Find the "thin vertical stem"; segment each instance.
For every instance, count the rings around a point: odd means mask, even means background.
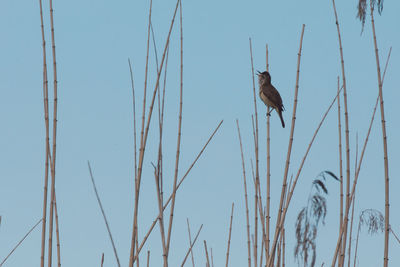
[[[256,98],[255,84],[254,77],[253,57],[252,52],[252,45],[251,38],[249,38],[250,53],[251,61],[252,80],[253,84],[253,95],[255,114],[255,148],[256,170],[256,182],[258,185],[259,181],[259,157],[258,136],[258,116]],[[256,188],[255,193],[255,214],[254,235],[254,242],[255,248],[253,252],[254,254],[254,266],[257,267],[257,246],[258,242],[257,238],[258,234],[258,222],[257,213],[258,197],[258,193]]]
[[[210,267],[210,263],[209,258],[207,247],[206,241],[204,239],[204,244],[206,259],[206,266],[209,267]]]
[[[48,259],[48,266],[51,267],[52,265],[52,246],[53,226],[55,190],[55,173],[56,151],[57,115],[57,104],[58,100],[57,95],[57,78],[56,55],[54,30],[53,4],[52,0],[48,3],[50,4],[50,18],[51,34],[52,46],[53,68],[53,77],[54,81],[53,86],[54,95],[53,96],[54,100],[53,107],[53,136],[52,153],[53,155],[51,165],[51,199],[49,224]]]
[[[291,129],[289,140],[287,155],[286,159],[285,168],[283,179],[281,195],[278,213],[273,243],[270,253],[270,257],[267,265],[272,267],[274,258],[275,251],[279,236],[282,229],[278,226],[284,223],[281,220],[283,209],[284,201],[287,183],[287,178],[289,167],[293,141],[294,131],[295,125],[296,113],[297,109],[299,81],[300,71],[300,65],[301,53],[305,26],[303,23],[302,27],[297,63],[296,80],[294,102],[293,107],[293,111]]]
[[[178,128],[177,145],[176,154],[175,169],[173,187],[173,192],[170,213],[170,217],[168,230],[167,247],[167,258],[169,251],[171,238],[173,219],[174,210],[176,197],[176,191],[178,175],[179,166],[180,148],[181,139],[182,121],[182,117],[183,95],[183,37],[182,14],[182,4],[179,0],[180,18],[180,96],[179,109]]]
[[[104,253],[102,253],[101,262],[101,267],[103,267],[104,261]]]
[[[352,200],[352,212],[351,216],[350,231],[349,241],[348,254],[348,267],[350,267],[351,254],[352,232],[354,216],[355,197],[354,195],[354,198]],[[357,163],[357,158],[356,161]]]
[[[43,13],[42,2],[43,1],[39,0],[40,13],[41,27],[42,40],[43,66],[43,90],[44,116],[46,133],[45,142],[46,149],[45,162],[44,186],[43,197],[43,210],[42,221],[43,221],[42,225],[41,248],[41,267],[45,267],[44,266],[45,243],[46,237],[47,203],[48,189],[49,164],[50,143],[49,140],[49,115],[48,92],[47,65],[46,52],[46,46],[44,30],[44,24]]]
[[[159,214],[158,218],[159,220],[160,232],[163,250],[163,258],[164,266],[168,265],[167,253],[167,249],[165,236],[164,221],[164,217],[162,199],[160,188],[160,172],[159,168],[153,165],[154,167],[154,174],[156,187],[157,201],[158,199]]]
[[[267,179],[266,183],[267,188],[266,209],[266,238],[267,240],[265,245],[266,253],[266,262],[268,262],[269,257],[270,235],[270,116],[267,116]],[[266,45],[266,69],[268,73],[269,71],[269,64],[268,57],[269,53],[268,49],[268,45]]]
[[[57,205],[56,195],[54,195],[55,199],[54,201],[55,205],[55,215],[56,231],[57,249],[57,259],[58,267],[61,267],[61,258],[60,245],[59,228],[58,214]]]
[[[383,143],[384,156],[385,188],[385,226],[384,249],[384,267],[388,267],[388,254],[389,248],[388,244],[389,240],[389,233],[390,229],[389,220],[389,178],[388,155],[387,142],[386,125],[384,109],[384,104],[382,86],[382,79],[380,67],[379,56],[377,41],[373,14],[374,10],[374,6],[375,5],[371,4],[371,22],[373,34],[373,39],[374,43],[376,60],[379,91],[381,118],[382,133]]]
[[[241,155],[242,163],[243,176],[244,186],[245,205],[246,207],[246,223],[247,237],[248,257],[248,266],[250,267],[251,265],[251,254],[250,235],[249,215],[248,202],[247,191],[246,176],[244,160],[242,142],[240,132],[240,130],[238,120],[236,120],[237,127],[238,131],[238,135],[240,144]]]
[[[285,249],[286,245],[285,240],[285,228],[283,228],[282,237],[283,235],[283,239],[282,254],[282,267],[285,267],[285,254],[286,250]]]
[[[191,238],[191,234],[189,220],[187,217],[188,236],[189,238],[189,246],[191,246],[192,242]],[[193,267],[195,266],[194,261],[194,257],[193,252],[194,251],[190,250],[191,258]]]
[[[210,248],[211,254],[211,266],[214,267],[213,258],[213,252],[212,248]]]
[[[232,225],[233,216],[234,208],[234,203],[232,203],[232,207],[230,221],[229,233],[227,249],[226,258],[226,267],[228,267],[229,257],[230,243],[231,239]]]
[[[345,129],[346,151],[346,209],[349,209],[350,203],[350,156],[349,133],[349,121],[348,117],[347,94],[346,77],[345,75],[344,60],[342,44],[340,30],[337,13],[335,4],[335,0],[332,0],[335,18],[335,22],[337,27],[338,38],[340,54],[342,73],[343,92],[344,96],[345,121]],[[348,221],[348,215],[344,222],[344,233],[342,245],[341,255],[340,259],[339,266],[343,266],[344,258],[344,254],[346,246],[347,231]]]
[[[97,200],[103,216],[109,236],[113,249],[114,253],[117,263],[118,266],[120,267],[120,263],[119,259],[115,245],[111,232],[106,215],[101,202],[97,189],[95,183],[91,168],[89,161],[88,162],[88,167],[90,175],[91,180],[96,197]]]
[[[340,185],[340,206],[339,227],[339,231],[342,226],[343,220],[343,178],[342,149],[342,139],[341,118],[341,113],[340,98],[340,94],[338,94],[337,102],[338,106],[338,127],[339,147],[339,157]],[[337,87],[338,93],[340,89],[340,87],[339,76],[338,75]]]
[[[130,258],[129,263],[129,267],[133,267],[133,256],[135,251],[136,239],[137,231],[138,233],[137,224],[138,204],[139,198],[141,175],[142,171],[142,167],[140,163],[142,155],[144,155],[144,148],[145,150],[144,142],[144,138],[145,110],[146,106],[147,86],[148,67],[149,49],[150,33],[150,29],[152,9],[152,0],[150,0],[150,4],[148,20],[147,40],[146,55],[145,74],[144,89],[143,98],[142,117],[140,143],[139,160],[139,164],[135,181],[135,198],[134,209],[133,228],[131,241]]]
[[[193,241],[193,243],[191,243],[189,249],[186,254],[184,259],[181,265],[181,267],[183,267],[190,252],[191,254],[192,250],[192,249],[202,229],[203,225],[204,224],[202,224],[199,229]]]
[[[131,82],[132,94],[133,112],[133,119],[134,137],[134,169],[135,185],[137,181],[137,151],[136,132],[136,113],[135,98],[134,81],[132,68],[131,63],[129,58],[128,57],[128,61],[130,73]]]
[[[147,267],[151,266],[149,265],[150,263],[150,252],[148,249],[147,254]]]

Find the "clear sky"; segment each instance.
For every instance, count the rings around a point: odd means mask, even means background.
[[[190,220],[193,237],[200,224],[204,226],[194,250],[197,266],[205,263],[203,239],[212,250],[215,266],[223,266],[225,259],[231,203],[235,203],[231,245],[230,266],[246,266],[247,255],[243,183],[240,154],[235,119],[239,119],[244,143],[249,192],[253,201],[250,161],[254,156],[251,116],[254,111],[248,37],[252,38],[255,70],[265,70],[265,44],[269,45],[269,62],[273,85],[279,90],[286,108],[284,115],[287,127],[283,130],[275,112],[271,118],[271,203],[275,222],[290,130],[290,118],[292,113],[298,48],[302,23],[306,25],[301,62],[297,117],[289,175],[295,174],[316,127],[336,93],[337,76],[341,73],[336,26],[331,1],[270,1],[262,0],[240,1],[183,0],[184,58],[184,91],[180,178],[221,119],[225,120],[220,129],[178,192],[169,266],[179,266],[188,248],[186,217]],[[59,211],[62,266],[100,266],[101,252],[105,253],[105,266],[116,266],[111,244],[91,185],[87,164],[89,159],[111,228],[122,265],[127,267],[132,226],[134,177],[132,103],[128,58],[133,62],[138,113],[142,108],[149,1],[54,1],[54,12],[59,90],[56,178],[57,199]],[[29,229],[41,218],[45,151],[45,135],[42,87],[42,49],[38,1],[2,0],[0,4],[0,171],[0,261],[4,258]],[[365,30],[361,36],[361,24],[356,18],[357,1],[336,1],[341,26],[348,92],[351,154],[351,173],[354,173],[357,134],[360,149],[364,141],[378,90],[375,58],[368,12]],[[399,1],[387,0],[381,17],[376,14],[376,28],[382,68],[390,47],[393,49],[384,84],[384,95],[388,137],[391,211],[390,222],[394,231],[400,234],[399,198],[397,193],[400,155],[398,106],[400,77]],[[293,252],[295,239],[294,225],[298,212],[306,204],[312,181],[322,170],[330,170],[338,175],[337,109],[335,105],[318,134],[302,172],[286,221],[286,266],[295,266]],[[356,217],[365,209],[372,208],[384,212],[384,174],[381,124],[378,110],[364,159],[357,189],[355,212]],[[170,193],[174,168],[179,98],[179,28],[177,23],[172,33],[168,67],[164,153],[165,190]],[[145,159],[140,205],[139,241],[158,212],[156,198],[152,162],[156,162],[157,120],[153,117]],[[317,243],[317,266],[331,263],[338,232],[339,182],[328,180],[328,212],[325,225],[320,225]],[[8,260],[5,267],[39,266],[41,232],[38,226]],[[175,1],[153,0],[153,24],[159,57],[164,46]],[[383,233],[372,237],[364,230],[360,236],[359,253],[359,266],[380,266],[383,261]],[[260,130],[260,173],[264,192],[266,163],[265,105],[257,98]],[[151,266],[161,266],[162,250],[158,226],[143,249],[142,264],[147,250],[151,251]],[[399,244],[391,234],[389,252],[389,266],[400,266]],[[154,88],[156,67],[153,50],[150,46],[149,91]],[[48,4],[45,0],[47,51],[50,59],[50,38]]]

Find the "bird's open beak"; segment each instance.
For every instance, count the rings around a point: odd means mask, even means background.
[[[257,70],[257,75],[260,75],[261,73],[261,72]]]

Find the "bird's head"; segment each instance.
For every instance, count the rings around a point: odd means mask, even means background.
[[[271,77],[269,73],[270,72],[265,71],[263,72],[257,71],[257,73],[259,81],[260,84],[269,83],[267,84],[271,83]]]

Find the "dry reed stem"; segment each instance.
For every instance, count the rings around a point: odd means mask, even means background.
[[[226,267],[228,267],[229,257],[230,244],[231,238],[232,225],[233,215],[234,207],[234,203],[232,203],[232,207],[230,220],[229,233],[227,249],[226,258]]]
[[[160,232],[163,250],[163,256],[164,266],[168,266],[167,253],[167,249],[165,236],[164,221],[163,211],[163,207],[160,189],[160,171],[158,167],[154,166],[154,174],[156,187],[156,191],[158,203],[159,211],[159,217],[158,215],[159,220]]]
[[[255,114],[255,143],[254,141],[255,148],[256,170],[256,187],[257,189],[257,184],[259,184],[259,157],[258,136],[258,117],[256,99],[255,83],[254,78],[254,68],[253,64],[252,45],[251,38],[249,38],[250,53],[251,61],[252,80],[253,84],[253,95]],[[254,242],[255,248],[253,252],[254,254],[254,267],[257,267],[257,257],[258,235],[258,220],[257,216],[258,196],[258,191],[259,190],[255,189],[255,206],[254,231]]]
[[[179,182],[176,188],[176,190],[178,190],[180,186],[187,176],[197,161],[200,157],[211,140],[214,136],[218,129],[219,129],[223,122],[223,120],[222,119],[214,131],[209,138],[206,143],[198,154],[195,159],[190,166]],[[143,239],[135,255],[134,260],[135,261],[142,248],[147,240],[155,225],[158,220],[158,214],[157,216],[153,221],[153,222]],[[163,210],[165,210],[172,198],[172,192],[167,201],[163,206]]]
[[[265,212],[262,211],[262,201],[261,192],[260,183],[257,183],[254,174],[253,166],[251,163],[252,168],[253,180],[255,186],[258,193],[258,199],[257,197],[258,205],[258,211],[260,215],[261,224],[262,228],[262,246],[261,250],[265,249],[263,244],[266,243],[266,238],[265,219]],[[260,254],[260,261],[262,260],[262,256]],[[264,251],[260,252],[263,253],[263,252]]]
[[[158,203],[159,211],[159,218],[160,232],[163,250],[163,258],[164,266],[168,266],[167,255],[167,249],[166,245],[164,224],[163,203],[163,192],[162,165],[163,161],[162,150],[163,124],[164,99],[165,93],[165,87],[166,73],[168,61],[168,49],[167,51],[165,67],[164,83],[162,104],[161,106],[160,93],[160,85],[157,89],[158,101],[158,106],[159,128],[159,145],[158,152],[157,167],[153,165],[155,170],[154,171],[157,194]],[[151,31],[154,50],[156,65],[156,73],[158,74],[159,70],[158,63],[158,57],[153,27],[150,21],[150,27]],[[136,246],[138,247],[138,243]]]
[[[282,254],[282,267],[285,267],[285,255],[286,251],[285,246],[286,248],[285,237],[285,228],[283,228],[282,237],[283,235],[283,239]]]
[[[189,220],[187,217],[188,236],[189,238],[189,246],[191,246],[192,242],[191,238],[191,234]],[[194,251],[190,250],[191,258],[193,267],[195,266],[194,261],[194,257],[193,252]]]
[[[203,225],[204,224],[202,224],[199,229],[195,237],[195,238],[192,243],[191,243],[189,248],[181,265],[181,267],[183,267],[186,261],[189,254],[190,253],[192,252],[192,249],[202,229]]]
[[[206,257],[206,267],[210,267],[210,264],[208,252],[206,241],[204,240],[205,255]]]
[[[264,250],[265,250],[264,245],[265,242],[261,242],[260,258],[260,262],[259,266],[261,267],[263,266],[263,262]]]
[[[277,226],[276,225],[277,229],[282,229],[284,224],[285,218],[296,186],[301,173],[303,167],[313,143],[320,129],[328,114],[336,100],[338,95],[340,94],[340,90],[334,98],[323,116],[321,120],[314,133],[312,138],[302,159],[302,161],[300,165],[292,185],[287,195],[286,204],[283,211],[281,220]],[[275,251],[277,243],[277,240],[274,239],[274,242],[272,246],[272,250],[271,255]],[[272,255],[271,258],[273,258]]]
[[[265,246],[266,254],[266,262],[268,262],[269,257],[270,235],[270,116],[267,116],[267,173],[266,188],[267,192],[266,203],[266,211],[267,209],[266,216],[266,242]],[[268,55],[269,57],[268,45],[266,45],[266,69],[268,73],[269,71],[269,66]]]
[[[106,215],[101,202],[97,189],[95,183],[91,168],[90,162],[88,160],[88,167],[90,175],[91,180],[96,197],[97,200],[103,216],[104,221],[106,225],[109,236],[114,252],[114,253],[118,266],[120,266],[120,263],[116,248],[114,243],[113,239]]]
[[[390,226],[389,223],[389,178],[388,155],[387,144],[386,125],[384,107],[383,93],[382,88],[382,79],[380,67],[378,48],[375,27],[373,12],[374,10],[374,6],[375,5],[371,4],[371,24],[372,28],[375,51],[377,69],[380,103],[381,119],[382,131],[384,158],[385,185],[385,222],[384,255],[384,267],[388,267],[389,233]]]
[[[351,202],[352,204],[352,212],[351,216],[350,231],[349,241],[348,254],[348,267],[350,267],[351,253],[352,234],[353,223],[354,217],[354,213],[355,199],[355,195]],[[357,156],[356,158],[356,165],[357,163]]]
[[[303,38],[305,25],[303,23],[301,33],[297,64],[296,80],[295,91],[292,120],[290,136],[289,141],[286,161],[285,165],[285,169],[283,179],[281,195],[278,213],[275,231],[273,244],[270,253],[270,257],[268,261],[267,265],[272,267],[273,261],[273,256],[275,252],[276,246],[281,229],[279,226],[281,221],[282,211],[285,196],[286,188],[287,178],[289,167],[292,148],[294,131],[296,115],[297,108],[297,104],[298,100],[297,101],[299,83],[300,65],[301,54]]]
[[[150,259],[150,252],[148,249],[147,254],[147,267],[149,267]]]
[[[129,267],[133,267],[133,263],[137,256],[134,257],[135,248],[135,244],[134,240],[137,233],[137,226],[138,206],[142,169],[144,158],[144,153],[147,141],[148,133],[151,119],[154,105],[155,98],[159,84],[161,72],[163,67],[164,62],[166,53],[175,19],[180,0],[177,0],[177,3],[174,12],[172,20],[170,26],[161,62],[160,69],[158,72],[155,86],[152,97],[151,103],[149,109],[149,113],[147,119],[146,127],[142,144],[141,145],[139,156],[138,172],[138,176],[135,197],[134,218],[131,247],[130,254]]]
[[[248,257],[248,266],[250,267],[251,265],[251,255],[250,236],[250,232],[249,217],[248,200],[247,191],[246,176],[244,159],[243,152],[242,142],[241,137],[239,124],[237,118],[236,120],[238,134],[240,145],[241,154],[242,166],[243,173],[244,189],[245,202],[246,210],[246,223],[247,237]]]
[[[50,15],[50,20],[51,34],[52,46],[53,68],[53,80],[54,78],[53,87],[53,96],[54,100],[53,107],[53,139],[52,150],[53,156],[51,164],[51,198],[50,213],[49,224],[48,259],[48,266],[51,267],[52,265],[52,245],[53,229],[54,207],[55,182],[55,172],[56,150],[56,144],[57,122],[57,79],[56,56],[55,43],[54,30],[54,26],[53,9],[52,0],[49,1]]]
[[[104,253],[102,253],[101,262],[101,267],[103,267],[104,261]]]
[[[172,201],[171,203],[170,216],[168,232],[167,245],[167,254],[168,256],[170,245],[170,240],[172,231],[173,217],[174,210],[175,206],[176,194],[176,190],[178,174],[179,167],[180,149],[181,138],[182,122],[182,117],[183,95],[183,40],[182,17],[182,5],[179,0],[180,18],[180,98],[179,107],[178,128],[177,145],[176,154],[175,169],[173,187]]]
[[[57,252],[57,261],[58,267],[61,267],[61,258],[60,245],[59,228],[58,214],[57,205],[56,195],[53,196],[55,197],[54,201],[55,207],[54,205],[55,210],[55,214],[56,230],[56,234]]]
[[[377,107],[379,99],[380,99],[379,95],[378,95],[374,109],[371,119],[369,127],[360,157],[357,170],[356,175],[353,182],[352,189],[350,195],[350,199],[351,201],[354,196],[356,187],[364,155],[369,138]],[[339,234],[337,243],[334,255],[331,266],[334,267],[336,263],[336,260],[339,249],[341,245],[341,241],[344,230],[344,227],[342,227]],[[387,68],[391,53],[391,49],[390,48],[389,53],[386,62],[384,73],[382,79],[382,86],[383,84]],[[347,219],[348,221],[348,217],[349,209],[345,209],[345,220]]]
[[[140,188],[141,176],[141,170],[142,166],[140,162],[142,160],[144,160],[140,158],[143,157],[145,148],[144,143],[144,134],[145,112],[146,105],[147,85],[148,67],[149,49],[150,33],[150,29],[152,9],[152,0],[150,0],[149,15],[148,20],[147,41],[146,54],[145,73],[144,90],[143,97],[142,118],[140,140],[139,164],[135,181],[135,196],[134,209],[133,226],[131,242],[130,254],[129,263],[129,267],[133,267],[133,257],[135,249],[135,244],[137,232],[138,232],[137,227],[138,205]]]
[[[211,254],[211,266],[214,267],[213,258],[213,253],[212,248],[210,248]]]
[[[341,116],[340,95],[341,94],[338,94],[337,105],[338,103],[338,127],[339,147],[339,159],[340,189],[340,207],[339,226],[339,231],[342,226],[343,218],[343,178],[342,149],[342,137]],[[337,91],[339,92],[340,88],[339,76],[336,78],[338,79],[337,84]]]
[[[25,235],[17,244],[3,260],[0,264],[0,267],[6,262],[6,261],[13,253],[26,238],[36,227],[41,221],[42,223],[42,219],[40,219]]]
[[[343,86],[344,98],[345,120],[345,129],[346,151],[346,209],[349,209],[350,199],[349,191],[350,183],[350,156],[349,133],[349,122],[348,117],[347,96],[347,92],[345,72],[344,63],[343,51],[341,37],[340,30],[337,13],[335,4],[335,0],[332,0],[335,18],[335,22],[337,27],[339,47],[340,52]],[[342,246],[342,253],[339,266],[343,266],[344,258],[344,254],[346,246],[347,228],[348,220],[344,222],[344,234]]]
[[[45,141],[46,145],[45,166],[44,182],[43,203],[42,227],[41,246],[41,267],[44,267],[45,241],[46,239],[46,229],[47,205],[48,185],[49,163],[49,157],[48,157],[50,149],[49,136],[49,116],[48,93],[47,65],[46,52],[46,46],[44,30],[43,13],[42,2],[43,1],[39,0],[41,26],[43,57],[43,91],[44,115],[46,134]]]
[[[132,68],[131,63],[129,58],[128,57],[128,61],[130,73],[131,82],[132,94],[133,112],[133,119],[134,137],[134,169],[135,175],[134,173],[135,179],[135,184],[136,186],[137,178],[137,152],[136,133],[136,111],[135,98],[134,81]]]

